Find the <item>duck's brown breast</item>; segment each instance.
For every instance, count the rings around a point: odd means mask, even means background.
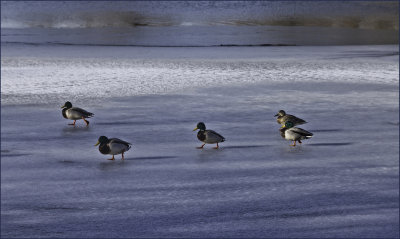
[[[200,141],[204,141],[206,138],[205,131],[199,131],[197,135],[197,137]]]
[[[108,154],[110,153],[110,149],[108,145],[106,144],[100,144],[99,149],[99,151],[103,154]]]
[[[68,119],[66,114],[66,110],[68,109],[64,108],[62,111],[62,114],[64,118]]]
[[[288,129],[286,128],[281,128],[280,131],[281,137],[285,138],[285,131]]]

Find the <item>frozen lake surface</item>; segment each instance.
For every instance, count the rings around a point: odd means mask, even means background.
[[[10,45],[2,49],[1,168],[1,237],[290,237],[399,237],[399,121],[398,46],[289,47],[255,48],[187,48],[49,47]],[[310,122],[300,127],[314,133],[314,137],[293,148],[279,134],[274,116],[280,108]],[[100,135],[120,138],[133,143],[132,149],[125,154],[126,160],[110,161],[93,146]],[[67,100],[94,113],[89,127],[78,121],[78,126],[72,128],[62,116],[60,107]],[[221,133],[226,139],[218,151],[208,145],[202,150],[194,148],[201,145],[192,129],[202,120],[207,127]]]

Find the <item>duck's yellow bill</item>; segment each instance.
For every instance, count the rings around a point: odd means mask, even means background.
[[[197,127],[192,130],[195,131],[198,129],[198,128]]]
[[[97,143],[93,146],[96,146],[100,144],[100,142],[98,140]]]
[[[61,107],[62,108],[66,107],[65,106],[65,105]]]

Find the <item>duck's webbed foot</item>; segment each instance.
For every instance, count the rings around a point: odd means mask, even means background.
[[[202,146],[198,147],[195,148],[199,149],[203,149],[204,145],[205,147],[205,142]]]
[[[219,147],[218,142],[216,147],[214,147],[214,149],[218,149]]]
[[[67,125],[74,125],[75,127],[76,120],[74,120],[74,122]]]
[[[111,159],[107,159],[110,160],[115,160],[114,155],[113,155]]]
[[[293,144],[289,145],[292,146],[296,146],[296,141],[293,141]]]

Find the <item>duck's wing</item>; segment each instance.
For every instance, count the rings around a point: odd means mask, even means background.
[[[291,131],[295,133],[308,138],[313,136],[314,135],[310,132],[300,128],[294,127],[289,129],[291,130]]]
[[[206,130],[206,134],[207,138],[206,139],[207,141],[224,142],[225,140],[225,138],[223,136],[216,132],[212,130]]]
[[[72,107],[71,110],[76,112],[86,118],[89,118],[93,116],[94,114],[83,109],[76,107]]]
[[[306,121],[293,115],[287,115],[289,116],[287,121],[291,121],[296,125],[298,125],[307,123]]]
[[[130,143],[127,142],[119,139],[117,138],[113,138],[109,139],[108,145],[110,148],[110,153],[116,155],[114,154],[119,154],[128,151],[131,147]]]
[[[111,138],[110,140],[109,138],[109,143],[111,144],[113,143],[127,145],[125,146],[130,147],[131,143],[127,142],[117,138]]]

